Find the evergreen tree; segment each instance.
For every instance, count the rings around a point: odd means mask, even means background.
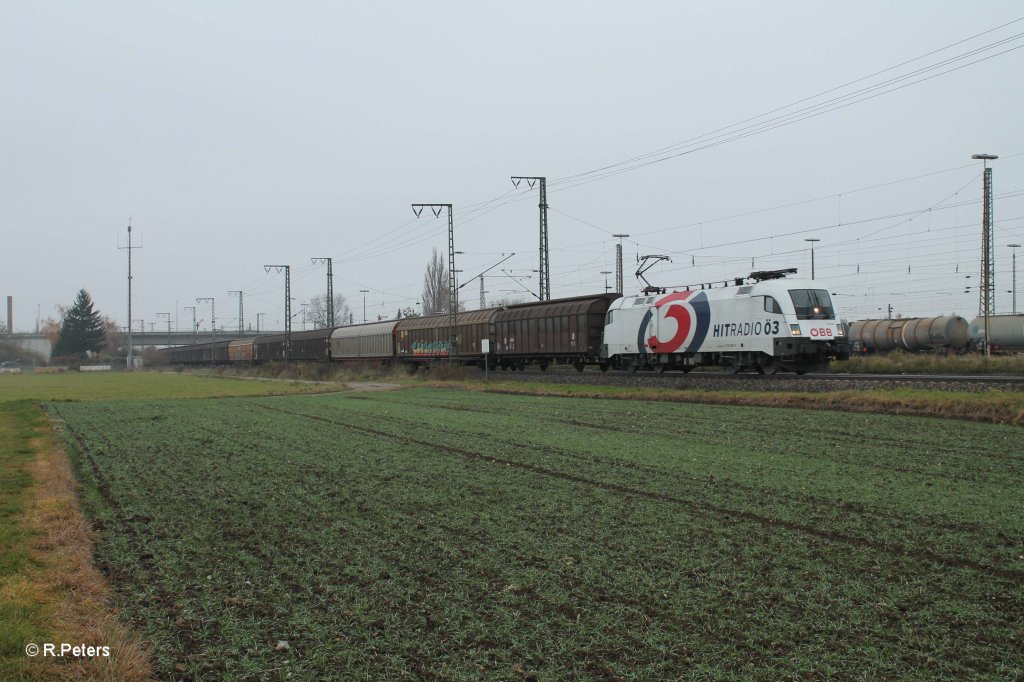
[[[98,311],[94,310],[92,299],[86,290],[82,289],[78,293],[75,303],[67,312],[62,322],[61,329],[52,353],[54,357],[69,356],[83,357],[90,351],[98,351],[106,345],[105,323]]]

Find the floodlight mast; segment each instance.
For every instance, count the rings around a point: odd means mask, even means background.
[[[623,254],[623,249],[622,240],[629,237],[629,234],[614,234],[613,237],[620,239],[616,247],[616,290],[621,296],[624,292],[623,262],[622,258]]]

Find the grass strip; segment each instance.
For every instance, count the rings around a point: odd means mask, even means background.
[[[29,642],[38,641],[47,633],[39,626],[41,601],[26,575],[32,564],[30,553],[31,532],[20,520],[27,506],[27,494],[32,482],[28,467],[33,452],[30,443],[45,425],[42,413],[29,401],[0,404],[0,679],[14,679],[19,676],[26,661],[23,647]]]
[[[283,382],[256,382],[236,378],[144,371],[145,372],[26,374],[0,374],[0,402],[31,399],[41,401],[120,400],[224,397],[235,396],[284,395],[331,392],[339,390],[339,386],[318,384]]]
[[[87,679],[146,680],[152,677],[146,652],[116,619],[110,608],[109,591],[105,580],[92,563],[95,533],[78,508],[77,485],[65,454],[58,445],[42,410],[30,400],[3,403],[0,418],[0,546],[0,680],[76,680]],[[29,657],[25,652],[30,643],[40,647],[46,643],[110,647],[110,657]]]

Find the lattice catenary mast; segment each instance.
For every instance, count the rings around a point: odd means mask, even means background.
[[[539,210],[540,231],[539,236],[539,301],[550,300],[551,295],[550,286],[550,271],[547,211],[548,207],[546,199],[546,178],[539,176],[511,176],[514,187],[518,187],[521,181],[525,180],[531,189],[537,184],[539,184],[540,199],[538,204]]]

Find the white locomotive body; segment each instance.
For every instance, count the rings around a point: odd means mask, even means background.
[[[770,373],[785,370],[801,373],[826,369],[836,350],[836,342],[844,339],[843,325],[838,324],[829,291],[809,280],[786,279],[772,273],[753,273],[775,275],[770,279],[720,288],[691,288],[681,291],[621,298],[610,304],[605,323],[603,357],[610,366],[618,368],[674,370],[688,371],[697,365],[716,365],[737,371],[748,369]]]

